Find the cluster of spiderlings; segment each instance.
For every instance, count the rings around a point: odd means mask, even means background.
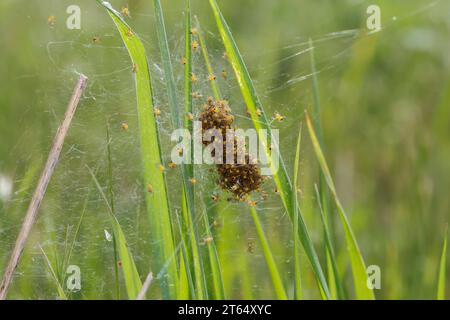
[[[238,145],[235,137],[233,143],[233,152],[234,164],[226,164],[227,153],[226,150],[227,140],[227,129],[232,129],[234,119],[227,101],[223,100],[215,101],[211,98],[209,98],[203,109],[199,117],[202,124],[202,132],[203,134],[209,130],[218,130],[224,138],[223,145],[223,164],[217,164],[217,171],[219,175],[218,182],[221,188],[230,192],[239,200],[244,200],[253,191],[259,190],[263,180],[260,168],[254,159],[253,159],[245,152],[245,163],[238,163],[237,159],[238,151]],[[213,142],[205,141],[202,142],[206,146]]]

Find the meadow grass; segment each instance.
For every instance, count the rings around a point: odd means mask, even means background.
[[[151,0],[155,21],[146,16],[146,27],[155,31],[157,41],[151,42],[139,36],[126,17],[108,3],[97,0],[113,21],[130,58],[129,63],[135,82],[140,161],[131,165],[141,167],[138,192],[145,200],[145,226],[149,240],[138,246],[134,234],[117,208],[121,191],[113,183],[122,166],[115,159],[109,121],[106,127],[106,178],[104,183],[97,167],[86,167],[90,182],[72,237],[66,232],[63,254],[58,254],[56,245],[39,247],[51,293],[60,299],[81,298],[65,289],[66,268],[72,260],[76,245],[86,219],[90,197],[95,192],[99,197],[101,210],[107,211],[107,220],[112,229],[111,242],[105,242],[113,252],[103,266],[105,275],[110,272],[107,296],[117,299],[202,299],[255,298],[300,299],[315,297],[326,299],[375,299],[375,292],[367,286],[366,261],[366,238],[361,227],[369,218],[353,215],[339,189],[339,182],[334,171],[332,151],[340,146],[325,145],[328,128],[322,122],[323,112],[316,59],[316,41],[310,40],[303,43],[309,53],[309,84],[312,103],[308,108],[303,101],[295,101],[297,108],[309,110],[291,126],[292,152],[280,155],[280,167],[278,171],[273,167],[273,179],[264,185],[267,190],[274,184],[276,189],[267,207],[264,202],[255,205],[225,201],[227,192],[220,192],[220,199],[210,199],[218,195],[216,177],[191,164],[182,164],[168,171],[167,148],[161,142],[169,130],[184,127],[193,135],[192,120],[198,115],[200,106],[210,94],[215,101],[225,99],[233,92],[233,99],[243,101],[249,113],[248,123],[256,129],[267,129],[270,137],[273,126],[270,103],[258,93],[247,62],[248,57],[241,54],[238,43],[245,46],[232,32],[233,20],[228,21],[216,0],[208,0],[210,17],[215,29],[203,28],[198,17],[191,12],[191,0],[184,1],[183,37],[181,42],[173,44],[165,18],[166,2]],[[352,49],[355,58],[344,72],[343,81],[359,87],[373,58],[377,38],[360,37]],[[440,300],[446,298],[447,230],[438,254],[428,261],[436,269],[432,296]],[[448,90],[444,91],[433,120],[433,125],[445,141],[445,116],[447,112]],[[29,189],[40,165],[34,164],[26,173],[19,190]],[[311,162],[302,163],[305,141],[311,144]],[[220,64],[230,67],[233,74],[226,79],[219,79]],[[25,280],[19,280],[23,295],[30,294],[34,288]],[[168,116],[169,122],[162,121],[155,113],[156,104]],[[279,233],[277,226],[286,213],[288,226]],[[249,239],[253,237],[258,241],[257,254],[253,254]],[[151,56],[155,51],[159,55],[161,70],[152,67],[157,59]],[[347,104],[354,105],[361,93],[357,90]],[[343,85],[337,92],[342,98],[350,96]],[[193,94],[199,87],[203,95],[200,99],[194,99]],[[23,266],[31,264],[28,252],[22,260]],[[301,171],[305,165],[314,169],[304,175]],[[267,147],[271,141],[260,135],[261,142]],[[197,82],[193,81],[194,69],[202,78]],[[219,59],[217,51],[226,52],[226,59]],[[239,106],[231,105],[232,112],[239,115]],[[198,41],[199,48],[193,49],[193,41]],[[270,160],[270,152],[266,147],[266,155]],[[86,233],[85,237],[92,238],[93,233]],[[151,255],[142,254],[142,247]],[[214,49],[209,51],[211,38]],[[247,198],[250,203],[257,195]],[[302,188],[306,183],[306,197]],[[373,261],[373,253],[367,261]],[[193,159],[192,149],[188,156]],[[92,286],[100,283],[93,281]]]
[[[208,217],[211,212],[205,197],[201,197],[205,209],[201,210],[198,219],[194,184],[190,183],[196,177],[193,165],[183,164],[180,171],[182,178],[181,216],[172,221],[164,174],[148,164],[162,164],[157,120],[149,110],[153,108],[150,76],[146,54],[138,37],[115,10],[103,3],[114,21],[131,56],[136,75],[137,101],[140,120],[141,144],[145,183],[162,192],[159,201],[147,194],[147,206],[153,227],[163,240],[161,245],[162,259],[166,264],[169,260],[168,280],[173,286],[163,286],[163,295],[167,298],[221,299],[225,297],[224,283],[218,251]],[[374,299],[373,291],[367,287],[366,266],[345,211],[340,201],[323,152],[323,136],[320,118],[320,102],[313,44],[310,40],[313,101],[313,121],[306,113],[306,121],[309,134],[320,167],[319,184],[315,188],[325,241],[326,263],[328,270],[328,281],[326,278],[301,213],[297,193],[298,171],[300,160],[301,126],[299,131],[294,164],[294,176],[292,184],[282,157],[280,171],[273,170],[275,183],[279,191],[281,201],[293,224],[294,250],[294,299],[302,299],[300,248],[301,243],[313,269],[323,299],[344,299],[344,285],[338,271],[333,236],[330,227],[330,217],[333,209],[328,199],[333,198],[343,229],[353,274],[353,283],[356,297],[360,299]],[[192,96],[192,48],[193,35],[197,36],[208,75],[213,76],[214,72],[200,24],[196,16],[195,33],[191,23],[190,0],[186,1],[185,20],[184,83],[184,104],[179,103],[164,19],[162,6],[159,0],[154,0],[156,28],[173,129],[182,126],[192,131],[192,127],[187,115],[194,114]],[[271,130],[270,122],[258,97],[249,73],[228,25],[215,0],[209,0],[210,5],[230,63],[255,128]],[[270,241],[265,234],[257,210],[250,206],[249,211],[253,220],[273,285],[275,294],[280,300],[288,298],[270,246]],[[121,260],[129,258],[124,273],[129,298],[135,298],[142,285],[131,255],[127,249],[123,233],[116,223],[113,229]],[[445,279],[445,241],[442,255],[439,281],[438,298],[442,298]],[[209,82],[215,99],[222,99],[220,89],[215,80]],[[206,239],[213,239],[206,244],[206,254],[201,246],[199,231],[201,224]],[[114,218],[113,210],[105,198],[108,209]],[[180,241],[180,250],[176,250],[176,241]],[[207,278],[205,261],[211,276]],[[262,141],[266,147],[270,141]],[[98,181],[94,180],[100,192]]]
[[[154,240],[162,243],[162,248],[157,248],[161,258],[156,261],[161,261],[157,268],[163,268],[168,261],[169,284],[164,282],[163,293],[167,298],[174,296],[178,286],[178,278],[176,265],[174,239],[169,207],[169,203],[163,169],[165,167],[162,161],[159,137],[158,126],[155,118],[150,76],[147,58],[144,47],[140,39],[121,17],[120,13],[115,10],[107,2],[100,2],[107,10],[117,27],[131,58],[136,76],[136,90],[140,135],[141,153],[143,169],[143,174],[146,196],[147,210],[153,231]],[[140,287],[133,285],[134,297],[138,294]]]

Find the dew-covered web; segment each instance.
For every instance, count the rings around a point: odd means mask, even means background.
[[[118,34],[105,13],[104,17],[75,32],[67,32],[62,25],[56,25],[46,39],[41,39],[40,50],[48,58],[41,71],[47,73],[36,84],[37,107],[44,112],[45,132],[40,139],[40,147],[31,154],[23,153],[25,137],[16,142],[13,153],[21,164],[13,181],[14,189],[5,207],[11,213],[0,229],[2,245],[12,247],[24,212],[29,202],[55,132],[63,116],[64,109],[79,73],[89,76],[89,85],[83,96],[62,151],[60,159],[41,208],[39,217],[24,258],[34,263],[21,263],[15,277],[16,286],[36,297],[55,297],[57,292],[52,284],[52,273],[40,248],[45,252],[59,280],[63,281],[66,267],[72,263],[81,267],[83,278],[83,291],[71,294],[75,298],[116,298],[113,244],[105,234],[113,233],[105,202],[95,185],[89,169],[95,174],[109,200],[111,189],[114,211],[123,229],[142,278],[151,270],[159,280],[166,275],[165,270],[152,270],[152,253],[159,244],[150,242],[148,217],[145,209],[144,190],[141,179],[141,168],[133,67]],[[281,154],[288,167],[292,165],[294,154],[292,143],[296,138],[303,111],[311,101],[311,69],[309,63],[312,48],[317,54],[317,74],[321,79],[339,71],[350,57],[353,45],[359,38],[373,36],[365,30],[357,28],[314,35],[310,40],[306,37],[294,38],[280,48],[267,49],[249,48],[242,52],[255,81],[256,88],[269,117],[276,112],[286,117],[284,122],[272,121],[272,127],[280,129]],[[201,225],[201,210],[214,212],[209,221],[220,252],[230,260],[244,256],[255,271],[255,276],[264,275],[264,260],[246,203],[225,200],[231,196],[217,186],[214,166],[196,166],[197,225]],[[277,195],[273,181],[267,181],[263,188],[270,196],[264,201],[260,194],[255,195],[258,210],[268,235],[278,239],[274,251],[282,269],[289,273],[292,256],[291,224]],[[224,52],[219,35],[215,29],[201,29],[206,39],[209,53],[223,98],[229,101],[239,127],[248,128],[252,126],[231,67],[223,56]],[[170,160],[170,152],[174,144],[170,139],[172,128],[165,87],[164,76],[154,34],[148,32],[148,28],[137,27],[136,31],[145,44],[149,58],[155,104],[162,112],[158,118],[163,160],[167,164]],[[170,28],[169,36],[178,100],[181,109],[184,98],[184,77],[182,61],[184,48],[183,25],[179,24]],[[202,105],[212,93],[201,50],[193,54],[193,71],[199,80],[192,87],[203,96],[194,100],[194,119],[198,116]],[[181,211],[181,178],[178,169],[167,169],[166,176],[174,224]],[[421,12],[440,1],[434,1],[419,9],[413,8],[402,17],[387,21],[380,35],[395,27],[396,21]],[[251,285],[256,297],[264,297],[270,286],[265,282]],[[129,21],[132,26],[146,20],[154,20],[153,14],[135,13]],[[222,202],[209,201],[206,206],[201,204],[202,198],[218,195]],[[200,228],[200,239],[206,238],[205,228]],[[266,57],[273,57],[274,50],[279,55],[266,63]],[[243,269],[237,263],[234,276]],[[231,239],[225,228],[234,231]],[[121,297],[127,297],[122,287]],[[5,262],[8,254],[4,253],[2,257]],[[15,294],[20,297],[20,289]]]

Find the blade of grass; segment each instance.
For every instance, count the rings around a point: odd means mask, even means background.
[[[325,214],[322,207],[321,203],[320,192],[316,184],[315,186],[315,190],[321,218],[324,230],[326,245],[327,254],[328,258],[328,263],[330,264],[331,272],[330,277],[330,281],[333,280],[336,287],[336,292],[342,294],[343,290],[341,285],[337,264],[336,256],[332,245],[330,232],[327,225],[326,220]],[[341,295],[337,296],[342,299]]]
[[[144,300],[147,292],[150,286],[153,281],[153,273],[151,272],[149,272],[145,281],[143,285],[141,290],[136,298],[136,300]]]
[[[120,289],[119,270],[119,264],[120,256],[118,250],[119,247],[116,238],[114,234],[112,235],[113,245],[114,265],[115,286],[117,300],[120,300]]]
[[[109,124],[107,123],[106,127],[107,137],[106,141],[107,145],[108,172],[108,186],[109,184],[108,190],[110,198],[111,210],[115,216],[114,202],[113,183],[112,161],[111,150],[111,144]],[[113,251],[114,257],[114,270],[116,286],[116,296],[119,301],[120,298],[120,294],[119,271],[119,256],[117,248],[118,248],[116,237],[113,235],[113,245],[114,253]]]
[[[65,265],[64,269],[66,269],[66,267],[70,262],[75,245],[77,238],[81,228],[81,225],[85,215],[88,203],[91,187],[88,187],[88,189],[86,197],[84,201],[83,208],[81,212],[81,214],[75,229],[71,244],[66,257],[64,260],[65,261]]]
[[[306,113],[306,120],[309,132],[316,156],[330,191],[334,199],[345,234],[347,249],[349,253],[352,269],[354,284],[357,298],[366,300],[369,299],[375,299],[373,291],[367,285],[367,280],[366,267],[355,237],[344,209],[337,195],[333,180],[315,132],[311,120]]]
[[[174,128],[180,128],[182,124],[179,113],[175,82],[173,69],[171,61],[169,48],[162,7],[159,0],[153,1],[155,11],[156,21],[156,28],[159,44],[167,91],[169,102],[169,106],[172,115],[171,120]],[[193,185],[188,180],[193,177],[193,166],[189,164],[183,164],[181,168],[183,179],[183,193],[182,200],[187,204],[181,209],[187,211],[183,214],[187,219],[187,223],[194,236],[190,245],[197,247],[193,251],[194,266],[199,292],[199,296],[203,298],[203,291],[206,286],[203,282],[202,269],[202,262],[199,258],[198,250],[198,232],[196,226],[190,223],[195,210]],[[186,47],[188,57],[186,63],[186,71],[190,68],[191,63],[190,50],[190,42]],[[190,113],[192,104],[190,100],[191,98],[190,94],[186,101],[186,108]],[[186,12],[186,19],[190,19],[190,12]],[[189,9],[189,1],[186,2],[187,9]],[[186,21],[186,25],[190,25],[190,21]],[[190,37],[190,32],[187,32],[187,37]],[[189,263],[183,265],[189,268]],[[180,237],[184,237],[183,232]]]
[[[253,258],[247,252],[235,252],[237,246],[245,246],[244,239],[237,239],[236,235],[245,233],[247,228],[236,219],[237,215],[241,214],[238,208],[233,207],[228,203],[224,203],[220,210],[218,210],[216,220],[219,236],[220,241],[217,241],[218,252],[220,253],[220,261],[222,268],[222,274],[226,296],[233,296],[236,289],[236,279],[239,279],[238,284],[239,295],[238,298],[248,300],[254,299],[257,294],[253,288],[252,282],[254,273]],[[227,201],[225,200],[219,200],[219,203]]]
[[[216,299],[225,299],[225,292],[222,273],[216,245],[214,240],[207,244],[210,264],[213,280],[213,286]],[[214,216],[217,207],[221,207],[221,203],[214,205],[210,199],[210,194],[204,193],[203,200],[205,206],[205,210],[202,213],[206,231],[207,238],[212,238],[212,234],[208,218],[210,216]],[[197,33],[205,64],[210,75],[214,75],[214,71],[210,62],[206,44],[203,37],[198,18],[195,15],[195,22]],[[221,100],[221,94],[219,89],[215,80],[209,81],[215,100]],[[213,188],[212,186],[208,186],[208,189]]]
[[[179,233],[181,236],[181,246],[180,259],[180,283],[178,297],[184,300],[191,298],[196,300],[196,291],[194,287],[194,284],[190,270],[189,265],[190,258],[189,258],[187,250],[187,236],[183,230],[181,222],[177,214],[177,222]],[[187,210],[183,209],[184,214],[187,214]],[[185,207],[185,201],[183,198],[183,207]]]
[[[115,215],[114,214],[106,196],[101,187],[95,175],[91,169],[87,167],[88,170],[97,188],[97,189],[105,203],[108,212],[111,219],[112,226],[114,239],[115,239],[122,264],[122,269],[126,288],[129,300],[135,300],[142,287],[142,284],[132,255],[128,248],[125,236],[119,223]]]
[[[198,299],[207,299],[208,295],[203,263],[201,257],[201,253],[199,237],[197,225],[195,222],[195,209],[194,186],[190,183],[190,179],[195,177],[193,162],[194,155],[191,147],[189,151],[190,164],[183,164],[183,184],[184,188],[183,195],[184,206],[182,207],[184,219],[187,226],[187,231],[190,236],[190,243],[193,262],[196,287],[196,294]],[[185,17],[185,71],[184,75],[185,89],[185,103],[184,128],[188,129],[192,137],[193,131],[192,123],[186,115],[193,113],[192,102],[192,97],[191,93],[192,89],[191,79],[192,67],[191,36],[191,19],[190,0],[186,0]]]
[[[180,297],[184,297],[185,300],[189,298],[196,300],[196,293],[193,279],[190,268],[189,263],[191,261],[188,255],[187,248],[188,242],[186,232],[182,230],[182,223],[178,215],[177,216],[178,227],[180,235],[182,235],[181,240],[181,250],[180,255],[182,256],[180,262],[180,270],[184,270],[184,272],[180,272],[180,279],[184,277],[183,281],[180,284]],[[182,200],[183,208],[187,202]],[[183,213],[186,214],[188,210],[183,210]],[[187,281],[187,286],[185,282],[185,281]]]
[[[251,213],[261,245],[262,246],[266,262],[268,266],[274,288],[278,299],[282,300],[286,300],[288,299],[283,285],[282,280],[274,259],[268,242],[263,229],[257,212],[255,208],[251,207],[250,209]]]
[[[185,97],[185,108],[184,127],[189,129],[190,132],[192,132],[192,124],[187,115],[193,111],[192,104],[192,85],[191,81],[192,67],[191,37],[191,19],[190,0],[186,0],[185,25],[185,56],[186,62],[184,71]],[[191,157],[193,157],[192,151],[191,149]]]
[[[182,239],[182,251],[186,275],[191,275],[190,269],[191,263],[194,271],[195,285],[195,290],[193,285],[190,286],[192,298],[197,299],[207,299],[208,295],[206,284],[206,279],[202,262],[197,233],[197,225],[194,218],[190,213],[192,211],[188,210],[185,189],[183,189],[182,200],[182,216],[184,223],[184,228],[180,228],[180,232]],[[192,257],[188,254],[192,254]]]
[[[312,39],[309,39],[310,57],[310,65],[312,76],[312,84],[313,102],[314,100],[313,107],[313,122],[315,126],[317,132],[318,140],[323,148],[323,135],[321,121],[321,108],[319,91],[319,87],[317,75],[317,71],[315,59],[315,55],[314,51],[315,49],[313,44]]]
[[[167,37],[166,29],[165,25],[163,12],[161,4],[159,0],[153,0],[156,22],[156,28],[159,45],[164,73],[164,77],[167,89],[168,103],[171,114],[171,118],[174,129],[182,127],[180,121],[175,81],[173,69],[170,57],[170,52]]]
[[[195,15],[195,20],[200,46],[204,60],[207,70],[210,76],[215,75],[215,74],[210,61],[208,52],[205,40],[203,36],[203,33],[198,19]],[[211,81],[209,81],[215,98],[216,100],[220,100],[222,95],[215,79]]]
[[[446,265],[447,245],[448,231],[448,227],[447,225],[442,250],[440,261],[439,275],[438,279],[437,300],[445,300],[445,295],[446,273]]]
[[[111,6],[109,2],[97,0],[108,12],[116,26],[132,61],[135,74],[137,106],[139,124],[141,156],[143,168],[143,177],[145,189],[151,184],[153,192],[145,192],[146,196],[147,212],[151,221],[153,240],[161,244],[157,249],[161,258],[156,260],[156,269],[160,269],[165,261],[174,260],[168,267],[167,273],[168,275],[162,283],[163,294],[165,298],[175,297],[178,278],[175,259],[172,259],[174,252],[174,242],[166,186],[163,172],[160,170],[162,163],[158,129],[153,110],[153,99],[151,81],[145,49],[140,39],[128,25],[117,11]]]
[[[316,129],[318,140],[323,151],[324,147],[323,134],[321,120],[321,107],[319,91],[319,87],[315,57],[315,50],[312,39],[309,39],[310,57],[310,65],[312,77],[313,109],[313,122]],[[326,187],[326,182],[323,174],[321,170],[319,170],[319,195],[320,205],[324,214],[324,218],[323,222],[324,226],[328,231],[328,235],[329,243],[326,244],[334,252],[334,234],[330,207],[329,200],[330,198],[329,193]],[[339,275],[336,273],[337,269],[336,261],[331,261],[335,257],[330,254],[330,250],[328,248],[326,254],[328,279],[331,293],[333,299],[344,299],[345,296]]]
[[[58,277],[52,265],[52,264],[47,255],[41,246],[39,244],[39,247],[46,262],[48,268],[51,273],[52,277],[57,288],[58,294],[60,299],[63,300],[67,300],[67,296],[63,288],[63,286],[58,278]]]
[[[300,152],[301,146],[302,128],[301,124],[300,127],[297,141],[295,158],[294,163],[294,167],[293,186],[294,190],[292,193],[293,195],[294,213],[293,234],[294,238],[294,264],[295,262],[294,271],[294,279],[295,277],[294,293],[295,299],[300,300],[302,299],[301,273],[300,262],[300,245],[298,235],[298,201],[297,190],[298,182],[297,184],[298,176],[298,171],[300,163]]]
[[[186,195],[183,191],[183,204],[182,209],[183,219],[186,226],[185,231],[182,231],[182,236],[189,239],[184,240],[184,244],[190,243],[190,252],[192,255],[193,266],[195,279],[195,288],[196,286],[195,294],[198,300],[207,299],[208,294],[207,292],[205,275],[201,258],[198,236],[195,230],[197,225],[194,221],[195,221],[187,208],[187,202]],[[185,261],[192,261],[186,256],[188,260]],[[189,264],[185,266],[189,269]]]
[[[91,186],[89,184],[86,197],[84,201],[83,208],[81,212],[80,217],[76,226],[72,240],[66,255],[65,254],[63,265],[63,270],[67,270],[67,268],[70,264],[71,259],[75,246],[81,227],[87,208],[88,203],[91,190]]]
[[[203,221],[205,225],[206,235],[206,239],[212,239],[206,243],[208,250],[208,254],[212,276],[213,282],[214,296],[216,300],[221,300],[225,298],[225,294],[222,275],[216,246],[213,237],[206,212],[202,213]]]
[[[180,271],[180,275],[178,297],[179,300],[185,300],[189,299],[190,295],[189,281],[188,274],[187,269],[188,271],[188,265],[186,265],[186,256],[184,250],[185,252],[185,245],[183,242],[183,247],[179,257]]]
[[[258,133],[258,136],[267,154],[267,159],[271,158],[268,150],[268,146],[265,135],[259,129],[266,129],[270,137],[272,137],[271,128],[263,107],[258,97],[249,73],[240,53],[229,28],[220,10],[216,0],[208,0],[213,11],[217,25],[229,59],[233,69],[244,99],[251,116],[254,126]],[[299,236],[313,269],[317,280],[327,298],[330,297],[328,286],[321,266],[307,229],[306,225],[303,220],[301,212],[299,212]],[[270,165],[274,176],[274,180],[277,186],[282,202],[292,221],[294,221],[294,207],[292,201],[292,195],[293,189],[282,157],[280,156],[279,162],[280,166],[279,170],[273,167],[273,163],[270,160]],[[258,106],[260,110],[261,116],[258,116]]]

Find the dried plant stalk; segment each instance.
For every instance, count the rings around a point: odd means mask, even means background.
[[[81,75],[68,104],[64,119],[55,136],[52,147],[43,171],[36,188],[29,206],[19,234],[16,241],[13,251],[5,271],[0,287],[0,300],[5,300],[15,270],[19,262],[28,237],[37,217],[38,211],[50,180],[53,174],[55,168],[58,162],[60,153],[67,133],[79,102],[82,94],[86,86],[88,77]]]
[[[151,273],[150,271],[136,299],[137,300],[144,300],[147,292],[154,279],[152,271]]]

